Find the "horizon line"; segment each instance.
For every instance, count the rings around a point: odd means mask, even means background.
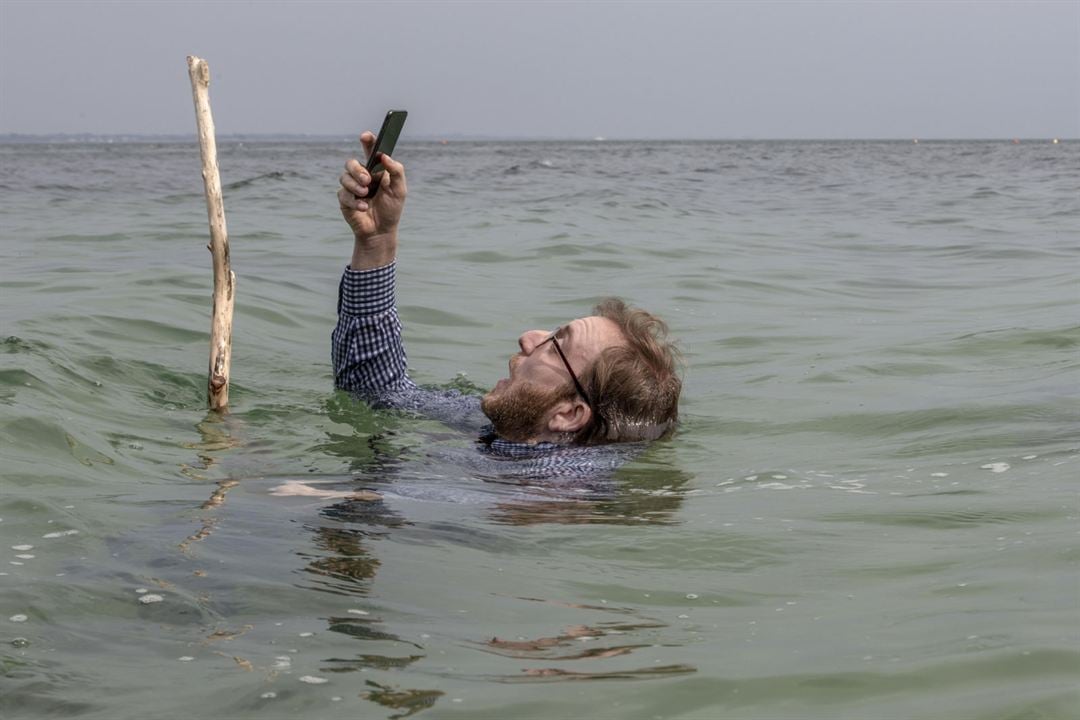
[[[672,136],[640,137],[569,136],[458,134],[433,135],[427,134],[410,138],[405,142],[433,143],[440,144],[454,142],[587,142],[591,143],[610,142],[614,143],[637,142],[709,142],[814,141],[929,142],[960,141],[1049,142],[1076,141],[1078,137],[1056,136],[943,136],[932,137],[870,136],[843,137],[779,136],[677,137]],[[105,133],[79,132],[36,133],[9,132],[0,134],[0,144],[40,143],[53,141],[80,142],[198,142],[197,133]],[[218,134],[217,138],[232,141],[247,141],[356,142],[355,136],[335,133],[265,133],[232,132]]]

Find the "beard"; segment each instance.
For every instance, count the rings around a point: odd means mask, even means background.
[[[514,442],[530,442],[545,430],[543,424],[548,411],[557,403],[573,397],[575,391],[571,386],[569,396],[566,387],[547,389],[524,383],[517,387],[512,383],[501,390],[492,390],[482,398],[481,409],[490,420],[497,435],[502,438]]]

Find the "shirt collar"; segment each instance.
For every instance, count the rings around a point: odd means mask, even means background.
[[[511,441],[499,437],[490,426],[485,433],[481,434],[477,442],[481,445],[483,450],[491,455],[517,459],[544,457],[568,448],[567,446],[545,441],[533,444]]]

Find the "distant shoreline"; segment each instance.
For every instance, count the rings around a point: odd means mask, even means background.
[[[595,138],[480,136],[447,135],[443,136],[422,136],[409,138],[407,142],[444,144],[485,142],[492,143],[564,142],[575,143],[715,142],[746,143],[777,142],[890,142],[914,143],[915,138],[758,138],[750,137],[728,138]],[[0,135],[0,145],[31,144],[163,144],[198,143],[195,134],[42,134],[7,133]],[[223,134],[217,136],[218,142],[226,143],[356,143],[356,137],[343,135],[275,134]],[[1052,143],[1055,137],[1029,138],[918,138],[917,143],[950,142],[993,142]],[[1078,138],[1058,137],[1057,142],[1075,142]]]

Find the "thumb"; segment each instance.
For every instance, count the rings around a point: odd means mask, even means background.
[[[381,156],[380,161],[385,169],[385,173],[388,177],[389,181],[384,180],[382,185],[387,186],[393,192],[398,195],[404,196],[407,190],[406,188],[405,169],[403,164],[396,161],[384,152]]]

